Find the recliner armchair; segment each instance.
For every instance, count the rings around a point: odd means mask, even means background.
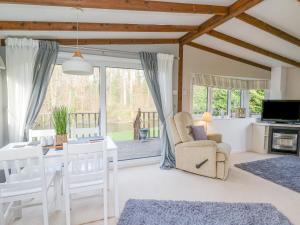
[[[175,147],[176,168],[193,173],[205,176],[214,178],[218,178],[224,180],[228,177],[231,147],[227,144],[222,142],[222,136],[219,134],[208,134],[208,140],[195,141],[191,133],[191,126],[193,125],[193,121],[192,117],[190,113],[184,112],[180,112],[170,119],[171,130]]]

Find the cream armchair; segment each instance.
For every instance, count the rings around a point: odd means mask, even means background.
[[[219,134],[208,134],[208,140],[195,141],[192,135],[190,126],[194,124],[191,116],[188,112],[179,112],[174,117],[170,118],[170,122],[173,139],[175,146],[176,168],[193,173],[209,177],[225,180],[228,176],[230,155],[231,148],[228,144],[222,143],[222,136]]]

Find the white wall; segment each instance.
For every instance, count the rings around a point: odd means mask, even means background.
[[[183,111],[190,111],[190,79],[193,73],[205,73],[209,74],[226,76],[247,77],[265,79],[270,79],[271,72],[233,60],[204,51],[189,46],[185,46],[184,49],[183,81],[184,92],[183,101]]]
[[[278,66],[280,67],[273,67],[271,72],[270,91],[269,95],[269,99],[284,99],[286,94],[286,87],[287,75],[287,69],[284,67]]]
[[[208,125],[208,133],[217,133],[222,134],[223,143],[224,142],[230,144],[232,149],[232,152],[243,152],[247,151],[252,148],[251,147],[252,133],[251,124],[257,120],[254,118],[232,118],[228,119],[215,119],[210,123]],[[197,118],[194,118],[196,122],[196,124],[203,124],[203,122],[199,120],[201,119],[196,117]]]
[[[287,67],[286,84],[285,99],[298,100],[300,100],[300,68],[290,67],[288,69]]]

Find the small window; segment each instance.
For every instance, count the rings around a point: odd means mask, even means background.
[[[233,112],[236,108],[240,108],[241,106],[241,90],[231,90],[231,109]]]
[[[212,112],[213,116],[221,116],[222,114],[224,115],[228,115],[228,91],[225,89],[212,88]]]
[[[264,96],[265,96],[264,90],[249,90],[249,103],[250,115],[258,115],[262,113],[262,101],[264,100]]]
[[[208,88],[203,86],[201,86],[193,85],[193,96],[192,108],[193,114],[201,114],[207,111],[208,90]]]

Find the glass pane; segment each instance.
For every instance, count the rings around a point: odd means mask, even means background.
[[[235,111],[236,108],[240,108],[241,106],[241,90],[231,90],[231,107],[232,111]]]
[[[250,114],[255,114],[253,115],[261,114],[262,110],[262,102],[264,98],[264,90],[249,90],[249,102]]]
[[[46,129],[52,127],[51,120],[51,113],[54,107],[63,105],[68,107],[70,111],[70,127],[98,127],[99,122],[100,96],[99,98],[100,84],[99,86],[100,81],[99,68],[94,68],[94,74],[90,76],[80,76],[63,74],[61,65],[55,65],[44,102],[34,127],[36,129]]]
[[[228,91],[224,89],[213,88],[212,91],[212,111],[214,116],[218,116],[222,115],[222,111],[224,115],[227,115],[227,105]]]
[[[208,88],[206,87],[201,86],[193,85],[193,89],[192,104],[193,104],[192,106],[193,114],[200,114],[206,111],[207,111],[207,93]]]
[[[107,106],[107,133],[113,140],[118,141],[133,140],[138,138],[137,133],[140,130],[136,130],[136,135],[134,135],[134,123],[138,115],[138,112],[140,108],[141,115],[138,120],[140,129],[144,127],[149,129],[148,137],[159,137],[159,133],[158,129],[159,125],[158,117],[155,106],[153,102],[152,97],[147,85],[144,75],[143,70],[116,68],[106,68],[106,85],[107,98],[106,102]]]

